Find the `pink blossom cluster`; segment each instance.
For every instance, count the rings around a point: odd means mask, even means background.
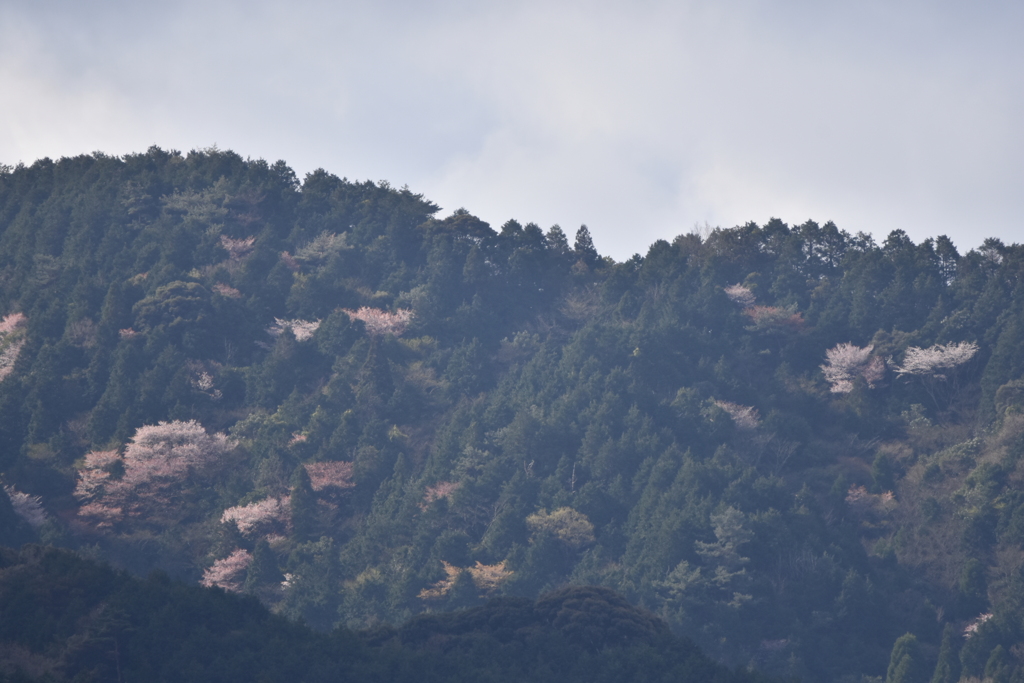
[[[845,501],[851,511],[860,516],[883,516],[894,510],[897,504],[894,494],[889,490],[880,494],[870,494],[865,487],[853,485],[849,489]]]
[[[129,486],[136,486],[153,482],[178,480],[188,474],[189,470],[202,470],[217,462],[233,448],[233,443],[223,434],[210,435],[196,420],[161,422],[157,424],[140,427],[126,448],[124,456],[125,474],[121,482]]]
[[[756,301],[756,297],[749,288],[737,283],[737,284],[725,287],[724,291],[727,297],[733,302],[738,304],[744,308],[752,307]]]
[[[275,324],[271,326],[267,329],[267,333],[274,337],[280,336],[286,329],[290,328],[297,341],[304,341],[310,339],[319,327],[321,320],[307,321],[297,319],[291,320],[275,318]]]
[[[717,400],[713,403],[728,414],[738,429],[751,430],[756,429],[759,425],[759,412],[753,407],[745,406],[730,402]]]
[[[356,485],[353,480],[353,463],[341,461],[309,463],[304,465],[306,471],[309,476],[312,489],[318,492],[323,491],[328,488],[345,489],[352,488]]]
[[[266,531],[280,524],[287,524],[290,519],[290,507],[285,499],[271,497],[258,502],[226,509],[221,518],[222,523],[234,523],[242,534],[248,535],[258,531]]]
[[[89,500],[105,492],[105,488],[111,476],[110,470],[116,463],[121,463],[121,457],[115,449],[105,451],[92,451],[86,455],[84,464],[79,471],[79,475],[74,494],[80,501]]]
[[[8,315],[0,319],[0,335],[7,335],[27,325],[27,318],[22,312],[17,312]]]
[[[871,355],[873,345],[861,348],[849,343],[841,343],[826,352],[826,363],[820,366],[826,380],[830,385],[831,393],[848,393],[852,391],[857,377],[863,377],[871,388],[884,378],[885,365],[881,358]]]
[[[969,623],[963,630],[963,634],[966,639],[976,634],[980,626],[993,617],[993,613],[985,613],[980,615]]]
[[[17,312],[6,316],[0,320],[0,382],[13,372],[15,363],[26,340],[22,331],[27,324],[27,318],[23,313]]]
[[[226,284],[217,282],[219,283],[214,284],[212,288],[215,292],[227,298],[231,298],[236,299],[241,298],[241,292],[237,289]]]
[[[400,336],[405,332],[414,315],[413,311],[408,309],[397,309],[393,312],[388,312],[381,309],[377,309],[363,306],[357,310],[342,309],[351,319],[362,321],[368,334],[372,336],[380,336],[388,334]]]
[[[281,254],[281,260],[291,271],[296,272],[301,271],[301,265],[295,257],[289,251],[283,251]]]
[[[201,585],[208,587],[219,587],[230,592],[240,592],[245,573],[252,561],[252,555],[244,549],[236,549],[228,557],[215,561],[213,565],[204,571]]]
[[[220,241],[222,246],[228,253],[230,260],[236,262],[241,260],[250,253],[254,249],[255,237],[252,236],[239,239],[234,239],[224,235],[220,235]]]
[[[234,445],[224,434],[209,435],[197,421],[171,421],[140,427],[126,448],[123,457],[115,451],[93,451],[86,455],[84,465],[80,470],[74,496],[83,503],[78,515],[91,520],[98,526],[108,526],[122,518],[125,512],[139,515],[141,507],[156,500],[153,495],[182,481],[192,472],[203,471],[221,462]],[[117,479],[112,474],[120,468],[124,475]]]
[[[442,481],[426,489],[423,501],[426,506],[442,498],[448,498],[458,489],[460,484],[456,482]]]
[[[804,321],[801,314],[787,309],[770,306],[759,306],[755,305],[744,308],[744,313],[750,317],[753,322],[753,328],[760,330],[787,329],[793,331],[798,331],[804,328]]]
[[[122,520],[124,516],[124,508],[107,501],[98,500],[87,503],[79,508],[78,512],[78,516],[90,522],[98,528],[110,528],[116,523]]]
[[[969,361],[978,351],[978,345],[973,342],[961,342],[945,345],[937,344],[925,349],[917,347],[910,347],[906,350],[903,365],[895,368],[898,373],[909,375],[930,375],[944,379],[944,373],[957,367]]]
[[[40,527],[46,520],[46,513],[42,505],[42,501],[40,497],[22,492],[11,486],[4,486],[4,489],[11,503],[15,513],[22,519],[34,528]]]
[[[213,375],[209,370],[206,363],[191,360],[186,362],[186,366],[190,372],[189,381],[194,390],[207,395],[214,400],[219,400],[223,396],[221,391],[215,387],[215,380]]]

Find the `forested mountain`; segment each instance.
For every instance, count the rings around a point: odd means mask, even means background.
[[[693,643],[672,635],[663,620],[631,606],[609,589],[568,587],[533,601],[522,598],[496,598],[484,606],[444,615],[418,617],[400,628],[382,628],[356,633],[341,627],[326,635],[272,614],[255,600],[187,586],[155,571],[144,582],[60,550],[26,545],[21,553],[0,550],[0,637],[5,663],[19,666],[12,675],[0,669],[0,681],[142,681],[177,683],[276,681],[387,683],[457,683],[461,681],[531,681],[561,683],[676,681],[682,683],[758,683],[767,679],[744,671],[731,671],[705,657]]]
[[[566,585],[604,585],[658,616],[721,662],[814,681],[884,677],[892,681],[1024,680],[1024,361],[1024,247],[994,241],[963,255],[943,236],[917,244],[897,230],[879,243],[831,225],[769,223],[680,236],[621,263],[600,256],[585,227],[573,233],[510,221],[497,230],[462,209],[442,218],[436,205],[404,188],[348,181],[318,170],[299,182],[290,168],[215,150],[183,154],[156,149],[122,158],[93,155],[3,169],[0,176],[0,466],[8,496],[0,496],[0,544],[59,544],[143,576],[158,568],[172,577],[256,596],[274,612],[319,628],[363,628],[475,605],[496,596],[533,598]]]

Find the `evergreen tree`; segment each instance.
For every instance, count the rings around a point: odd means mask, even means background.
[[[930,683],[956,683],[960,677],[960,664],[954,642],[955,632],[952,624],[947,623],[943,631],[942,640],[937,664]]]
[[[591,236],[589,230],[586,225],[581,225],[575,236],[574,247],[574,252],[577,258],[592,268],[599,259],[599,255],[595,247]]]
[[[917,637],[910,633],[906,633],[895,641],[892,651],[886,677],[886,683],[923,683],[924,678],[922,668],[923,662]]]

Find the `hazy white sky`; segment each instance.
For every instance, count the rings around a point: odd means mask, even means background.
[[[858,2],[633,0],[628,2],[306,1],[0,0],[0,164],[100,151],[115,154],[143,151],[152,144],[183,151],[215,145],[248,157],[287,161],[301,177],[318,167],[351,179],[386,180],[422,193],[443,207],[443,216],[462,206],[496,226],[510,218],[573,230],[586,222],[600,251],[620,259],[705,223],[725,227],[777,217],[791,223],[834,220],[841,229],[873,233],[879,241],[899,227],[916,240],[947,233],[964,252],[989,236],[1024,243],[1024,2],[862,1]]]

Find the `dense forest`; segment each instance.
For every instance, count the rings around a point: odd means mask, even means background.
[[[766,680],[753,673],[729,670],[705,657],[692,642],[672,635],[664,621],[631,605],[607,588],[566,587],[533,601],[523,598],[495,598],[483,606],[448,614],[418,616],[400,628],[382,627],[357,633],[340,626],[327,635],[271,613],[255,599],[183,584],[156,570],[145,580],[134,579],[63,550],[26,545],[20,553],[0,550],[0,630],[6,663],[18,665],[11,673],[0,671],[2,683],[79,681],[228,682],[275,681],[389,683],[456,683],[464,681],[579,683],[670,681],[685,683],[759,683]]]
[[[404,629],[472,629],[486,611],[530,611],[537,597],[587,589],[616,609],[637,606],[659,638],[689,637],[718,662],[806,681],[1024,681],[1024,247],[993,240],[964,255],[944,236],[916,244],[898,230],[881,241],[810,221],[794,227],[777,220],[678,236],[620,263],[600,255],[585,226],[571,233],[510,220],[496,230],[463,209],[441,218],[437,205],[403,187],[344,180],[319,169],[300,182],[290,167],[213,149],[182,154],[153,148],[121,159],[98,154],[0,169],[0,474],[0,544],[70,548],[9,555],[0,571],[0,588],[37,555],[77,573],[99,572],[97,594],[136,584],[92,560],[149,578],[144,586],[238,616],[269,608],[258,620],[283,630],[317,628],[325,648],[392,647]],[[4,662],[17,661],[17,638],[71,638],[80,616],[41,618],[36,634],[5,634]]]

